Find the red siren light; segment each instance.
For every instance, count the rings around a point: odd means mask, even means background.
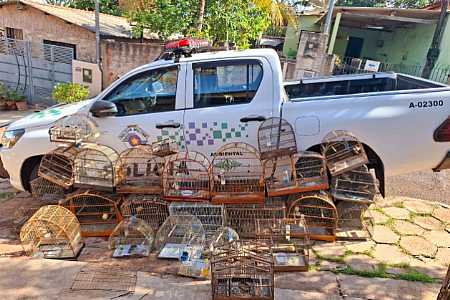
[[[164,49],[167,51],[173,51],[178,49],[189,50],[204,48],[206,48],[210,47],[210,43],[207,40],[190,38],[183,38],[185,39],[176,40],[168,42],[165,44]]]

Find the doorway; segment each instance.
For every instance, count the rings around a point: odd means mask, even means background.
[[[364,41],[364,39],[363,38],[353,37],[349,37],[347,47],[345,53],[345,57],[360,58]]]

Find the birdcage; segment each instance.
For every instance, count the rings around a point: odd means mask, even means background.
[[[211,165],[212,189],[212,202],[215,204],[242,204],[249,203],[262,204],[264,201],[264,177],[263,170],[258,151],[253,147],[247,144],[238,142],[236,143],[230,143],[225,145],[218,150]]]
[[[450,298],[450,267],[449,265],[448,270],[446,276],[443,281],[440,291],[438,295],[437,300],[449,300]]]
[[[296,171],[297,185],[301,192],[305,192],[323,190],[327,190],[329,187],[326,163],[325,158],[321,154],[314,152],[308,151],[304,151],[294,155],[295,167]]]
[[[276,219],[282,219],[286,216],[285,212],[286,210],[285,206],[281,204],[277,206],[267,205],[263,205],[247,204],[245,205],[225,205],[225,211],[226,219],[229,226],[235,230],[238,234],[240,238],[251,239],[256,238],[256,226],[255,221],[258,219],[267,219],[271,220]]]
[[[128,149],[121,153],[118,162],[120,165],[116,166],[116,170],[120,170],[122,180],[116,189],[118,193],[129,193],[152,194],[162,194],[162,181],[161,179],[164,166],[164,159],[153,154],[150,146],[146,145],[141,145],[136,147]]]
[[[364,165],[346,172],[336,176],[332,178],[331,192],[333,196],[336,200],[355,201],[357,202],[372,203],[378,190],[376,180],[375,178],[369,170],[366,165]]]
[[[30,188],[32,196],[35,198],[49,202],[56,202],[64,198],[64,188],[42,177],[38,177],[30,182]]]
[[[169,215],[168,205],[166,201],[162,200],[160,196],[150,195],[134,195],[132,194],[127,197],[122,204],[120,208],[123,217],[128,218],[134,216],[143,220],[156,232],[165,221]]]
[[[369,210],[368,211],[369,204],[363,202],[347,201],[338,201],[336,205],[338,215],[337,232],[337,238],[340,240],[366,240],[369,236],[370,230],[371,232],[372,217]]]
[[[49,153],[45,154],[42,158],[38,171],[38,175],[43,178],[66,189],[70,188],[73,184],[74,180],[73,171],[74,160],[78,152],[78,150],[74,147],[59,147]]]
[[[117,200],[110,196],[86,191],[87,192],[78,193],[68,196],[61,204],[75,214],[81,225],[81,233],[83,237],[109,237],[117,225],[123,220],[117,204]]]
[[[152,249],[155,236],[154,230],[144,221],[133,216],[132,217],[124,219],[118,224],[112,233],[109,238],[109,248],[114,251],[112,255],[114,257],[142,257],[149,256]]]
[[[27,255],[48,258],[59,258],[61,259],[77,257],[83,246],[81,240],[80,225],[75,215],[67,209],[57,205],[48,205],[40,208],[23,226],[20,232],[20,238],[23,248]]]
[[[326,159],[328,169],[332,176],[335,176],[356,168],[368,163],[368,158],[361,142],[350,132],[341,130],[336,130],[326,135],[322,144],[322,152]]]
[[[273,258],[269,248],[265,245],[259,247],[259,241],[253,241],[249,243],[244,241],[235,241],[221,245],[213,254],[211,262],[211,275],[212,297],[213,300],[231,299],[235,300],[240,299],[251,299],[256,300],[263,299],[265,300],[274,299],[274,277]]]
[[[202,224],[197,218],[191,215],[176,215],[172,216],[169,216],[159,229],[155,238],[155,248],[158,252],[158,258],[166,258],[179,259],[183,251],[188,247],[202,248],[204,246],[205,238],[205,232]]]
[[[276,197],[280,196],[293,194],[301,192],[301,190],[298,184],[297,175],[295,169],[295,164],[294,160],[292,156],[282,156],[278,157],[272,158],[263,161],[263,166],[264,176],[267,192],[269,197]]]
[[[157,156],[162,157],[163,157],[175,154],[178,152],[178,144],[176,140],[171,138],[167,138],[156,142],[152,143],[151,147],[152,149],[152,153]]]
[[[112,191],[122,180],[120,171],[119,173],[116,167],[120,165],[119,156],[115,150],[104,145],[92,144],[83,144],[80,148],[79,152],[75,158],[74,167],[74,173],[75,177],[74,184],[76,187],[87,188],[94,188],[97,190]]]
[[[230,227],[225,226],[217,229],[210,240],[209,247],[210,247],[210,251],[212,251],[217,247],[223,244],[231,242],[240,239],[239,235],[235,230]]]
[[[297,153],[297,147],[294,128],[286,120],[276,117],[273,118],[270,118],[262,122],[258,130],[258,144],[261,157],[264,160],[281,156],[287,156]]]
[[[288,212],[288,218],[299,218],[303,215],[306,221],[311,240],[336,241],[337,214],[337,210],[330,196],[325,193],[317,193],[315,194],[306,194],[302,195],[291,203]]]
[[[78,144],[82,142],[94,142],[98,138],[100,134],[96,123],[92,119],[85,115],[81,114],[75,114],[68,116],[64,117],[54,123],[54,125],[50,128],[49,133],[51,142],[55,142],[72,143]]]
[[[202,201],[210,199],[210,191],[209,168],[210,162],[204,155],[198,152],[180,152],[169,157],[164,167],[163,176],[164,199],[171,201]]]

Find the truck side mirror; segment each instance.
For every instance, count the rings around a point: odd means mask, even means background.
[[[113,102],[101,100],[96,100],[93,104],[90,109],[90,114],[91,112],[94,117],[102,118],[103,117],[115,116],[118,112],[116,105]]]

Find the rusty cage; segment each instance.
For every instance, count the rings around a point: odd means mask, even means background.
[[[49,202],[56,202],[64,198],[64,188],[42,177],[38,177],[30,182],[30,188],[32,196],[35,198]]]
[[[60,142],[72,144],[78,144],[82,142],[95,142],[99,135],[99,131],[95,122],[90,118],[85,115],[79,114],[75,114],[68,116],[64,117],[57,121],[56,120],[55,124],[49,129],[50,141],[55,142]]]
[[[264,160],[282,156],[288,156],[297,153],[297,147],[294,128],[285,120],[274,116],[273,118],[269,118],[262,122],[258,130],[258,143],[261,159]]]
[[[327,190],[329,187],[326,163],[325,158],[320,154],[315,152],[309,151],[302,151],[295,155],[294,156],[295,165],[297,182],[298,187],[301,192],[305,192],[323,190]]]
[[[332,178],[331,193],[336,200],[351,201],[357,202],[372,203],[378,190],[376,180],[365,164],[359,167],[346,172]]]
[[[370,234],[372,234],[373,218],[370,212],[368,203],[351,201],[338,201],[336,205],[338,216],[337,231],[337,235],[338,239],[343,240],[367,240]]]
[[[132,194],[127,196],[120,207],[122,216],[128,218],[134,216],[143,220],[152,227],[155,232],[157,231],[167,218],[169,215],[168,204],[166,201],[162,200],[160,196],[152,195],[144,195]]]
[[[78,151],[75,147],[72,146],[68,147],[59,147],[51,152],[46,154],[42,157],[40,165],[38,171],[38,176],[43,178],[56,184],[66,189],[70,188],[73,184],[74,180],[74,176],[73,172],[74,168],[74,161]]]

